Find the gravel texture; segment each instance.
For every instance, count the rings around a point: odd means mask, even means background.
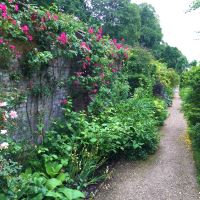
[[[130,162],[132,161],[119,161],[116,165],[111,179],[107,181],[97,194],[95,200],[196,200],[200,199],[200,192],[196,179],[194,163],[191,150],[186,143],[184,138],[186,134],[187,125],[182,113],[180,111],[181,101],[177,90],[173,101],[173,105],[169,110],[170,114],[163,127],[161,130],[161,141],[159,149],[155,155],[150,156],[148,160],[144,161]]]

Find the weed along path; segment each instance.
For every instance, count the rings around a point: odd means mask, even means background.
[[[183,115],[180,111],[181,101],[177,92],[173,102],[173,106],[169,109],[170,115],[165,124],[161,130],[161,141],[159,149],[155,155],[151,156],[148,160],[135,162],[127,161],[120,161],[116,166],[113,173],[113,178],[107,182],[96,196],[95,200],[196,200],[200,199],[200,194],[195,175],[195,171],[194,162],[192,158],[192,153],[185,141],[186,129],[186,122],[183,117]]]

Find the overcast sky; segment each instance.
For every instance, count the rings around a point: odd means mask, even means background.
[[[164,37],[163,40],[172,46],[178,47],[182,52],[190,61],[195,60],[200,61],[200,35],[196,32],[200,31],[200,10],[187,13],[185,13],[189,8],[189,6],[192,0],[132,0],[132,2],[137,3],[141,3],[145,2],[151,4],[155,9],[159,17]]]

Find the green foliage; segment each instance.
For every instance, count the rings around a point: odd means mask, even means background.
[[[164,44],[160,50],[160,55],[156,58],[167,64],[167,66],[174,69],[179,73],[180,73],[186,69],[189,65],[189,64],[187,59],[178,48],[169,46],[168,44]]]
[[[199,100],[200,96],[200,67],[198,66],[199,67],[194,67],[190,70],[184,73],[183,72],[181,85],[183,88],[187,88],[188,89],[183,91],[185,91],[185,94],[182,96],[184,97],[183,99],[185,103],[184,104],[183,108],[185,112],[185,114],[188,120],[191,125],[195,125],[200,122],[200,104]]]
[[[13,71],[13,78],[17,81],[23,76],[27,77],[38,76],[42,79],[45,71],[51,62],[60,58],[64,58],[73,62],[73,67],[70,72],[71,77],[69,82],[72,100],[77,101],[73,104],[70,97],[61,103],[63,107],[63,116],[55,121],[47,132],[43,134],[43,125],[40,121],[37,126],[39,135],[38,143],[29,143],[25,146],[9,140],[9,148],[3,149],[0,166],[2,170],[0,186],[0,198],[15,199],[56,199],[77,200],[82,199],[86,196],[81,192],[86,190],[88,186],[97,184],[107,176],[105,168],[108,161],[121,155],[129,159],[145,158],[156,150],[159,142],[158,126],[162,124],[167,115],[166,104],[163,100],[152,96],[152,87],[158,79],[169,90],[177,84],[177,76],[173,70],[169,70],[161,65],[157,68],[153,62],[153,58],[150,52],[141,48],[128,48],[114,39],[110,40],[110,36],[102,36],[103,31],[120,40],[123,36],[126,42],[132,45],[137,43],[142,31],[141,42],[143,46],[151,48],[159,43],[162,35],[154,9],[148,5],[144,4],[139,7],[135,4],[131,4],[129,0],[117,1],[106,0],[102,1],[91,0],[92,15],[103,25],[104,30],[96,24],[89,27],[72,16],[67,15],[62,11],[71,13],[81,18],[88,19],[84,1],[54,1],[57,6],[51,2],[33,1],[26,0],[19,3],[19,12],[13,12],[14,4],[6,2],[8,14],[21,26],[16,26],[8,20],[1,18],[0,23],[3,33],[3,45],[16,44],[17,53],[6,47],[20,62],[22,73]],[[35,97],[42,95],[47,95],[52,92],[51,83],[43,85],[36,83],[29,88],[29,94]],[[85,110],[76,112],[76,102],[86,99]],[[157,36],[154,31],[158,31]],[[18,98],[20,103],[22,98]]]
[[[162,31],[160,25],[159,20],[156,14],[155,10],[151,5],[144,3],[139,5],[141,20],[141,36],[139,41],[140,41],[141,46],[149,48],[151,48],[151,49],[158,45],[162,40]]]
[[[77,190],[67,188],[65,185],[66,182],[68,177],[67,175],[61,172],[57,177],[53,178],[48,177],[48,176],[43,173],[39,173],[39,172],[32,173],[30,169],[28,169],[23,173],[19,176],[17,180],[13,180],[16,181],[10,185],[10,190],[7,197],[9,198],[16,199],[26,198],[27,199],[45,199],[49,197],[53,198],[54,199],[58,199],[75,200],[82,199],[86,196],[83,193]]]
[[[128,81],[130,85],[131,89],[131,93],[133,94],[135,89],[140,86],[147,87],[151,85],[154,80],[155,69],[154,65],[151,64],[152,58],[153,60],[151,53],[144,49],[140,48],[135,48],[131,50],[128,61],[125,68],[125,72],[126,72],[128,77]]]
[[[12,57],[13,59],[13,54],[12,52],[7,45],[3,44],[0,44],[0,63],[1,61],[0,69],[8,69],[11,62]],[[0,39],[1,41],[1,37]]]
[[[197,67],[192,67],[190,70],[186,71],[182,74],[181,81],[181,96],[183,100],[183,109],[189,125],[189,131],[190,137],[192,141],[193,152],[194,158],[197,168],[198,178],[199,183],[200,181],[200,159],[199,155],[200,149],[200,100],[199,102],[200,96],[200,66],[195,66]]]
[[[164,122],[167,117],[167,108],[166,104],[163,100],[159,99],[155,99],[154,101],[155,107],[155,115],[158,121],[158,125],[161,125],[159,126],[163,125]]]
[[[140,19],[139,10],[137,5],[132,3],[131,4],[129,0],[116,0],[118,1],[106,0],[100,1],[96,0],[92,0],[91,3],[91,7],[89,7],[94,18],[99,22],[103,24],[104,32],[112,37],[117,39],[120,40],[124,38],[126,43],[131,45],[139,43],[138,42],[138,40],[140,36]]]

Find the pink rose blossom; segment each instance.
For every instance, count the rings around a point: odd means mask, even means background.
[[[26,34],[28,34],[29,30],[29,27],[26,25],[22,26],[21,27],[22,31]]]
[[[91,50],[90,47],[85,43],[87,42],[81,42],[81,46],[80,44],[81,48],[83,48],[85,50],[90,51]]]
[[[0,107],[4,107],[7,106],[7,102],[0,102]]]
[[[82,68],[85,69],[87,69],[88,66],[86,62],[83,62]]]
[[[112,71],[114,73],[118,71],[116,68],[113,68]]]
[[[117,44],[117,39],[114,39],[112,40],[114,44]]]
[[[0,9],[2,12],[2,17],[6,17],[7,15],[7,8],[5,4],[1,3],[0,5]]]
[[[27,35],[29,41],[32,41],[33,39],[34,38],[30,35]]]
[[[0,44],[2,44],[4,42],[3,39],[0,38]]]
[[[15,50],[16,47],[14,45],[10,45],[9,47],[11,50]]]
[[[66,105],[68,103],[67,99],[62,99],[61,102],[61,104]]]
[[[56,21],[60,18],[56,15],[53,15],[53,20]]]
[[[17,24],[16,20],[12,20],[11,22],[14,26],[15,25]]]
[[[9,114],[11,119],[14,119],[18,117],[17,112],[15,111],[10,111],[10,113]]]
[[[66,33],[62,32],[60,36],[57,37],[59,38],[57,38],[59,42],[63,44],[64,45],[68,43],[68,35],[67,37]]]
[[[19,7],[17,3],[15,6],[15,11],[18,12],[19,11]]]
[[[115,45],[118,50],[120,50],[123,46],[124,45],[118,43]]]
[[[94,28],[90,27],[88,30],[89,35],[90,34],[93,34],[94,32]]]

